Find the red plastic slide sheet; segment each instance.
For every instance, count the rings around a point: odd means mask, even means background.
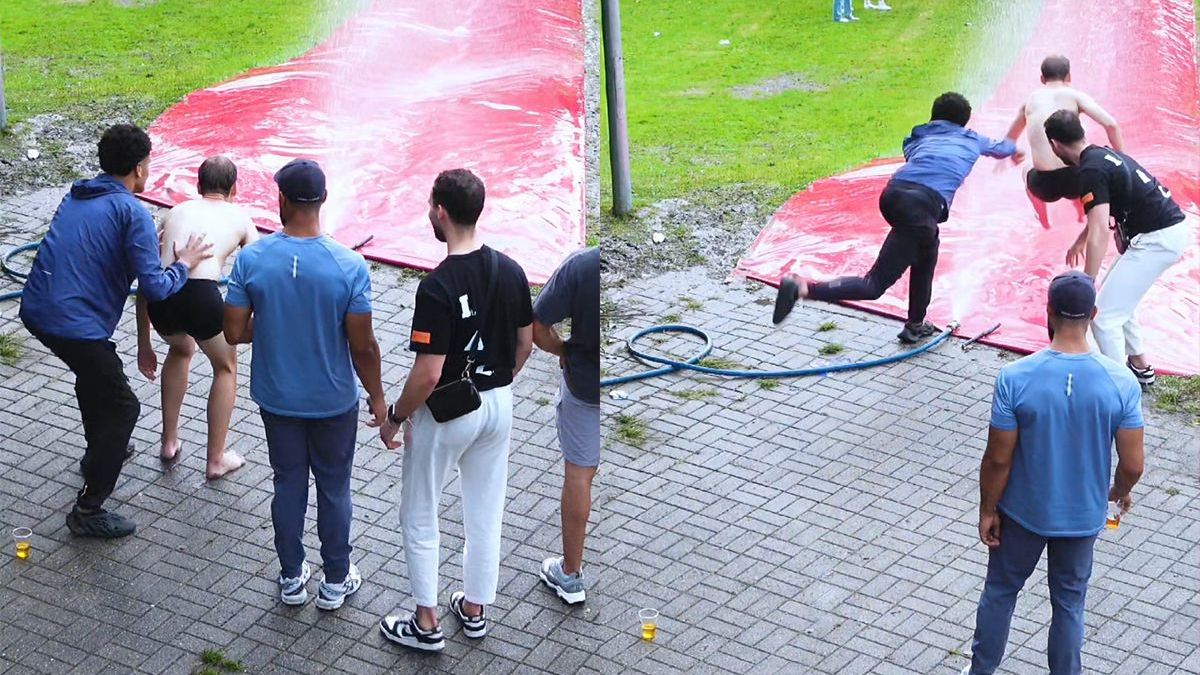
[[[1140,1],[1047,0],[1037,26],[989,101],[977,108],[970,127],[993,137],[1001,137],[1032,90],[1040,85],[1040,62],[1051,53],[1071,58],[1073,85],[1093,95],[1120,122],[1128,152],[1173,191],[1196,235],[1200,210],[1200,112],[1195,55],[1194,7],[1192,0]],[[942,225],[940,255],[929,319],[944,326],[955,317],[962,322],[961,335],[974,335],[1000,322],[1002,326],[989,343],[1027,353],[1047,345],[1045,306],[1048,281],[1066,268],[1065,254],[1082,227],[1073,204],[1062,201],[1051,205],[1049,230],[1041,226],[1023,189],[1022,170],[1006,160],[981,159],[954,201],[949,221]],[[733,272],[775,285],[786,272],[817,279],[867,272],[889,228],[878,212],[878,197],[891,174],[904,160],[885,160],[818,182],[792,198],[778,211]],[[1200,374],[1200,268],[1195,247],[1157,282],[1141,304],[1139,313],[1149,357],[1161,371]],[[907,277],[877,301],[850,304],[903,319],[907,308]],[[1086,128],[1091,142],[1107,144],[1104,131],[1091,124]]]
[[[478,226],[483,241],[517,259],[533,283],[544,282],[564,257],[584,242],[584,32],[581,0],[375,0],[307,54],[279,66],[250,71],[230,81],[192,93],[152,123],[152,174],[145,198],[168,207],[195,197],[195,172],[204,157],[223,153],[239,167],[238,200],[264,229],[278,228],[276,170],[295,157],[315,158],[327,172],[329,198],[322,212],[325,229],[349,247],[373,235],[361,252],[371,259],[424,269],[435,267],[445,256],[445,245],[435,240],[427,216],[427,200],[434,178],[442,169],[466,167],[480,175],[487,187],[487,202]]]

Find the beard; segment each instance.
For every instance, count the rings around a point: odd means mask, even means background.
[[[443,230],[438,226],[436,222],[431,221],[431,224],[433,231],[435,237],[439,242],[446,243],[447,239],[446,238]]]

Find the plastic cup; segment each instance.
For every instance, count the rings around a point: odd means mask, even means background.
[[[15,545],[15,555],[18,560],[26,560],[30,557],[32,550],[31,544],[32,534],[32,529],[25,527],[17,527],[12,532]]]
[[[1117,502],[1108,502],[1107,508],[1106,527],[1108,529],[1118,529],[1121,517],[1121,505]]]
[[[650,608],[639,609],[638,615],[641,627],[642,640],[647,641],[652,641],[656,638],[657,624],[659,616],[658,610]]]

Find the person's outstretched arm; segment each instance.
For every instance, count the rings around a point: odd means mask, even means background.
[[[985,136],[979,136],[981,147],[980,154],[986,156],[998,159],[1011,158],[1018,163],[1023,161],[1025,154],[1017,149],[1014,137],[1007,137],[998,141]]]
[[[1023,105],[1018,109],[1017,114],[1008,131],[1006,138],[1016,141],[1024,131],[1027,123],[1026,114],[1026,106]]]
[[[175,243],[175,262],[163,269],[159,237],[149,213],[139,205],[129,206],[131,210],[130,222],[126,226],[123,241],[128,268],[132,270],[138,279],[138,292],[150,301],[161,301],[179,291],[187,281],[190,270],[202,261],[211,257],[212,244],[204,243],[203,237],[191,236],[185,246],[181,248]]]
[[[1105,129],[1111,147],[1119,152],[1124,152],[1124,141],[1119,125],[1115,119],[1088,94],[1079,91],[1078,96],[1078,103],[1080,111],[1090,117]]]

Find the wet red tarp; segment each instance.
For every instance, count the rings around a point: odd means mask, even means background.
[[[1093,95],[1120,122],[1129,153],[1172,190],[1195,234],[1200,214],[1200,103],[1197,91],[1193,0],[1095,2],[1091,0],[1047,0],[1035,30],[990,99],[976,110],[970,126],[993,137],[1001,137],[1030,92],[1040,85],[1039,63],[1046,55],[1063,54],[1071,58],[1073,85]],[[962,321],[961,335],[974,335],[1002,321],[989,343],[1020,351],[1033,351],[1046,346],[1045,295],[1049,279],[1066,269],[1065,253],[1081,228],[1074,207],[1066,201],[1051,205],[1049,230],[1040,225],[1024,192],[1020,169],[1009,162],[982,158],[956,197],[949,221],[942,225],[941,246],[930,319],[944,326],[954,317]],[[878,195],[902,159],[881,161],[816,183],[787,202],[774,216],[733,273],[776,285],[784,272],[819,279],[867,272],[888,228],[878,212]],[[1200,374],[1200,268],[1195,247],[1160,280],[1142,302],[1139,314],[1151,360],[1161,371]],[[903,319],[907,308],[907,277],[877,301],[849,304]],[[1107,143],[1103,130],[1091,125],[1087,133],[1092,142]]]
[[[325,228],[342,243],[352,245],[374,235],[362,254],[380,261],[428,269],[445,257],[445,247],[434,238],[426,216],[429,190],[439,170],[466,166],[481,175],[487,187],[487,202],[478,228],[485,242],[517,259],[532,282],[544,282],[562,259],[584,242],[584,52],[581,0],[477,0],[461,2],[434,0],[376,0],[307,54],[283,65],[249,72],[233,80],[193,93],[161,116],[149,129],[155,143],[147,200],[170,206],[195,196],[195,170],[206,156],[225,153],[239,166],[239,198],[263,228],[277,228],[277,189],[272,180],[273,172],[294,157],[314,158],[327,170],[329,199],[323,211]]]

